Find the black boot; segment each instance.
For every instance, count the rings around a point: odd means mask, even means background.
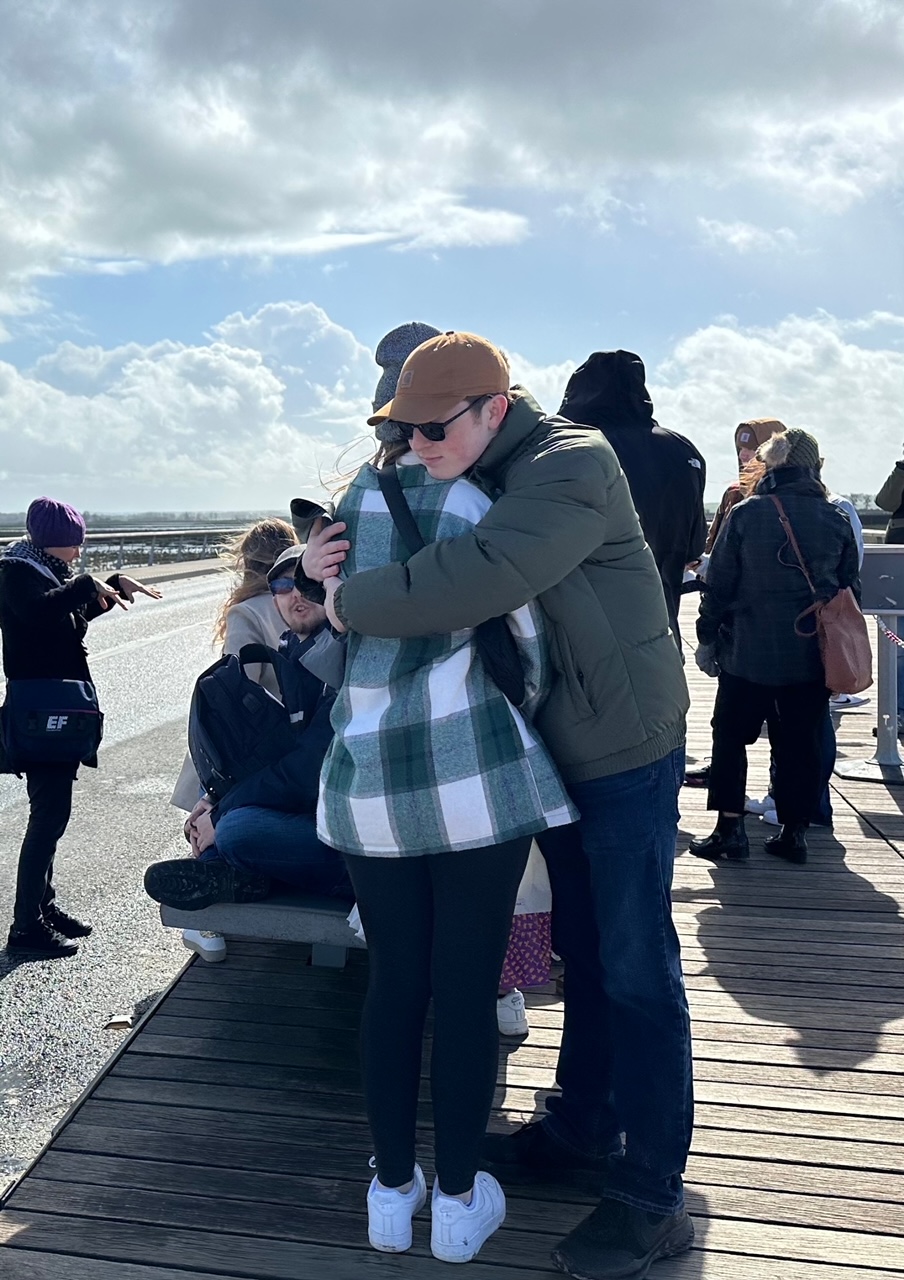
[[[804,864],[807,860],[808,847],[806,841],[807,824],[801,823],[783,825],[779,833],[763,842],[767,852],[794,864]]]
[[[93,931],[92,926],[82,922],[63,911],[53,904],[42,912],[44,921],[49,927],[66,938],[71,939],[89,937]]]
[[[150,866],[145,873],[144,882],[146,893],[157,902],[177,909],[189,911],[202,909],[218,902],[245,903],[260,901],[268,896],[272,888],[269,877],[238,869],[219,859],[200,860],[187,858],[164,861]]]
[[[691,841],[689,849],[693,855],[715,861],[726,859],[732,861],[744,861],[749,859],[749,846],[743,817],[727,817],[720,815],[714,832],[705,839]]]
[[[76,943],[69,940],[42,920],[21,928],[12,925],[7,942],[7,954],[29,956],[52,959],[70,957],[77,953],[78,947]]]

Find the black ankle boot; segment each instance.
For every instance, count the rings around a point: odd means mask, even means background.
[[[729,818],[720,816],[714,831],[709,837],[701,840],[695,840],[690,843],[689,850],[693,855],[715,861],[723,859],[734,861],[744,861],[749,859],[749,846],[743,817]]]
[[[766,840],[764,846],[767,852],[794,864],[804,864],[807,860],[808,847],[806,841],[807,824],[784,824],[777,835]]]

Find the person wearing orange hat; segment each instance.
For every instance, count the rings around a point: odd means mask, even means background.
[[[409,441],[432,479],[467,473],[497,499],[471,530],[430,542],[402,563],[398,557],[329,586],[351,548],[341,521],[313,536],[304,555],[304,572],[327,580],[327,608],[357,643],[365,638],[417,638],[422,646],[536,601],[541,606],[553,658],[548,687],[534,720],[581,819],[539,835],[553,890],[553,937],[566,969],[565,1028],[556,1072],[561,1091],[547,1100],[545,1117],[507,1134],[487,1134],[482,1165],[506,1183],[600,1175],[603,1198],[595,1210],[560,1242],[552,1254],[557,1267],[573,1275],[643,1276],[653,1260],[691,1248],[694,1228],[684,1206],[682,1177],[690,1142],[693,1112],[690,1026],[670,897],[678,821],[678,791],[683,774],[687,688],[654,556],[642,532],[627,481],[612,447],[599,430],[547,415],[524,389],[510,386],[508,362],[495,344],[470,332],[449,332],[422,344],[405,361],[396,393],[368,421]],[[484,766],[491,794],[492,770]]]
[[[739,472],[743,475],[744,470],[756,457],[757,449],[773,436],[782,432],[786,429],[782,422],[774,418],[757,418],[741,422],[737,427],[735,433],[735,445],[738,458]],[[718,508],[709,529],[706,541],[705,554],[710,555],[716,539],[729,512],[748,495],[744,492],[740,479],[730,483],[724,492]]]

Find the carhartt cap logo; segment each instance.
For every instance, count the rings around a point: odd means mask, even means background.
[[[753,436],[747,432],[743,432],[739,434],[739,439],[742,444],[748,444],[753,441]]]
[[[408,388],[412,385],[414,378],[414,371],[409,369],[402,372],[399,382],[399,386],[403,388]]]

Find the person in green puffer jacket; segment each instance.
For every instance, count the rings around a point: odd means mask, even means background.
[[[553,1257],[565,1271],[643,1275],[651,1260],[689,1248],[694,1232],[684,1208],[682,1179],[693,1123],[690,1029],[670,894],[678,821],[677,795],[683,776],[687,689],[655,562],[644,540],[625,478],[611,447],[599,432],[546,415],[527,392],[509,387],[508,364],[488,340],[459,331],[423,342],[406,360],[395,397],[368,421],[421,443],[429,440],[431,471],[454,459],[467,414],[492,428],[490,442],[469,476],[496,501],[472,531],[429,545],[406,561],[353,575],[332,596],[336,615],[350,631],[383,638],[451,633],[538,600],[546,615],[553,669],[551,688],[535,720],[581,815],[580,823],[541,836],[553,890],[553,939],[566,967],[565,1025],[557,1072],[561,1094],[548,1099],[546,1117],[507,1135],[488,1135],[484,1163],[504,1181],[572,1174],[575,1168],[606,1172],[606,1191],[599,1207],[559,1245]],[[310,539],[303,570],[314,578],[334,575],[349,546],[335,523]]]

